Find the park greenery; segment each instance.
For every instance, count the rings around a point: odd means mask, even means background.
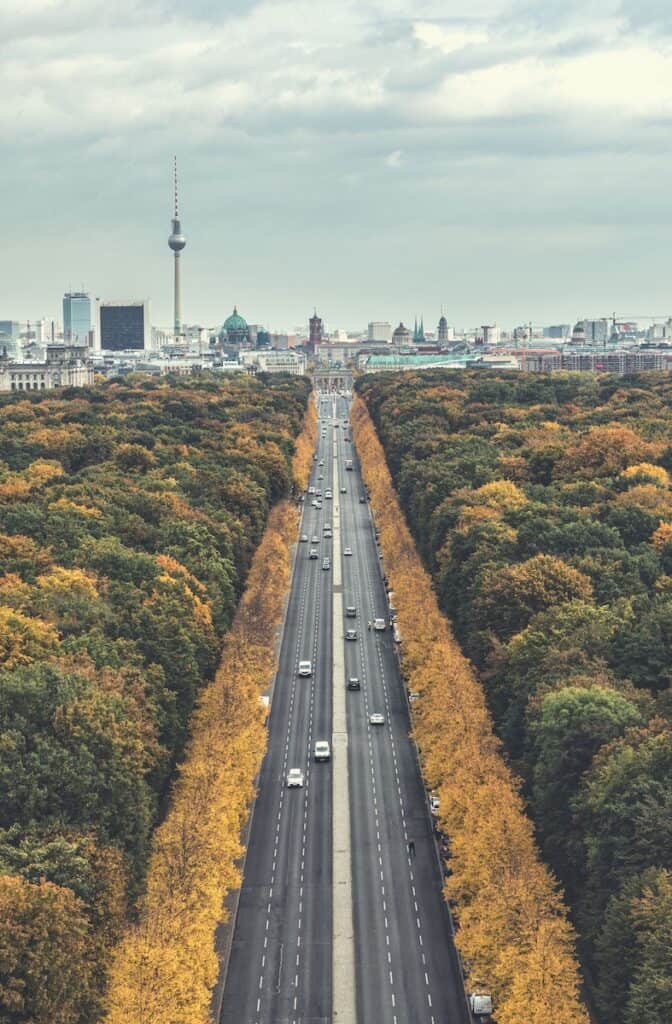
[[[178,870],[179,857],[191,873],[212,865],[211,820],[199,830],[193,817],[211,794],[218,810],[221,859],[195,922],[184,918],[192,884],[203,884],[204,876],[172,878],[172,932],[165,953],[168,958],[182,954],[174,929],[185,925],[181,940],[196,944],[205,919],[235,880],[240,827],[265,740],[257,697],[268,676],[268,661],[256,647],[259,680],[250,667],[214,670],[233,642],[227,637],[272,508],[276,507],[264,549],[282,588],[286,526],[277,518],[279,505],[306,476],[310,441],[301,436],[311,390],[305,378],[157,381],[141,378],[85,390],[6,398],[0,401],[0,921],[0,1018],[10,1024],[92,1024],[103,1012],[110,949],[120,943],[128,951],[129,922],[139,913],[147,938],[148,906],[161,893],[162,873]],[[218,758],[203,764],[204,735],[216,754],[227,741],[238,743],[237,803],[217,787]],[[212,924],[194,986],[212,975]],[[177,842],[173,807],[183,816],[181,840],[194,845],[194,858]],[[202,737],[188,744],[193,718]],[[250,614],[240,610],[236,622],[249,626]],[[181,764],[173,801],[171,781]],[[195,797],[185,811],[185,792]]]
[[[672,1017],[672,530],[672,380],[667,376],[537,375],[434,371],[362,378],[357,384],[380,438],[405,517],[462,649],[477,669],[497,731],[510,764],[523,779],[522,793],[543,855],[564,887],[572,912],[591,1003],[601,1024],[668,1024]],[[465,808],[473,844],[482,850],[482,863],[470,867],[482,885],[490,858],[502,856],[492,839],[505,802],[493,793]],[[450,892],[457,900],[461,931],[464,923],[463,859],[471,857],[462,833],[454,837]],[[453,669],[448,663],[444,689],[432,684],[452,713],[466,714],[451,692]],[[436,705],[418,702],[417,729],[443,721]],[[465,773],[442,740],[440,748],[452,773]],[[481,961],[476,960],[497,984],[498,964]],[[491,757],[488,743],[472,752],[486,762]],[[475,890],[465,892],[470,911],[476,898]],[[441,764],[430,760],[430,771],[440,774]],[[500,864],[499,879],[506,879],[507,867]],[[467,913],[467,932],[475,926]]]

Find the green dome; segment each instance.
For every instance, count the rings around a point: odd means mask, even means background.
[[[239,315],[236,307],[234,307],[233,314],[226,319],[222,327],[222,331],[229,332],[246,332],[248,329],[248,325],[244,318]]]

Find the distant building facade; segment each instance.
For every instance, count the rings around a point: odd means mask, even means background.
[[[392,343],[396,346],[404,347],[409,345],[411,340],[411,332],[401,321],[398,326],[394,331],[392,337]]]
[[[436,338],[440,344],[450,342],[454,340],[454,332],[453,328],[449,327],[446,317],[442,314],[438,323]]]
[[[64,345],[48,345],[46,360],[42,362],[8,362],[0,359],[0,392],[26,392],[48,390],[58,387],[75,387],[92,386],[94,379],[94,370],[87,346]]]
[[[130,302],[98,302],[97,310],[96,348],[103,351],[125,351],[138,350],[151,351],[151,332],[149,300]]]
[[[289,348],[285,350],[273,350],[265,351],[259,350],[243,352],[240,355],[240,361],[250,372],[284,373],[295,376],[305,375],[306,369],[306,354]]]
[[[308,343],[309,349],[313,354],[322,342],[324,330],[323,325],[323,320],[317,314],[316,309],[309,321],[309,339]]]
[[[379,322],[373,321],[368,324],[367,337],[369,341],[373,342],[390,343],[392,339],[392,326],[390,322]]]
[[[92,326],[91,319],[91,303],[90,296],[83,292],[72,292],[64,294],[63,301],[63,329],[64,341],[72,343],[89,344]]]

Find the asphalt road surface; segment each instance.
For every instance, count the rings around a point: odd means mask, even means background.
[[[389,615],[369,506],[359,500],[364,491],[353,444],[346,440],[347,399],[321,396],[320,431],[310,486],[333,494],[314,509],[310,493],[304,505],[301,530],[309,542],[299,542],[269,721],[269,746],[261,773],[220,1019],[221,1024],[385,1024],[466,1024],[468,1017],[432,835],[431,821],[409,731],[408,709],[390,631],[368,631],[367,622]],[[349,783],[355,979],[355,1013],[333,1005],[332,964],[332,774],[338,765],[313,761],[314,741],[332,738],[332,686],[333,644],[339,645],[337,661],[345,660],[345,677],[358,676],[362,689],[347,692],[347,750]],[[341,633],[332,625],[334,578],[341,576],[336,607],[356,606],[357,619],[344,619]],[[324,538],[324,527],[338,525],[341,573],[323,567],[323,557],[332,557],[334,540]],[[290,767],[304,770],[304,787],[287,789],[286,777]],[[312,660],[312,676],[298,677],[299,660]],[[372,712],[384,715],[384,725],[369,724]],[[357,629],[357,641],[345,641],[345,628]],[[318,559],[309,559],[310,548],[317,548]],[[346,459],[352,459],[353,470],[345,470]]]

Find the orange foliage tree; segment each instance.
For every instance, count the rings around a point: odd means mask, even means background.
[[[440,795],[440,823],[451,840],[450,875],[444,894],[456,905],[457,943],[469,978],[476,984],[486,984],[495,995],[498,1024],[520,1024],[523,1020],[541,1024],[585,1024],[588,1018],[579,998],[579,972],[574,950],[574,935],[555,881],[538,857],[531,824],[525,814],[517,782],[502,758],[482,692],[471,666],[461,653],[439,608],[430,580],[420,561],[395,493],[383,451],[363,401],[356,398],[353,410],[353,432],[374,509],[387,573],[398,610],[398,623],[404,639],[402,667],[409,688],[421,694],[413,709],[414,731],[427,784]]]
[[[295,454],[293,460],[293,468],[295,483],[298,489],[303,491],[307,488],[317,439],[317,415],[315,403],[311,398],[308,404],[304,420],[303,428],[296,440],[295,447]]]

